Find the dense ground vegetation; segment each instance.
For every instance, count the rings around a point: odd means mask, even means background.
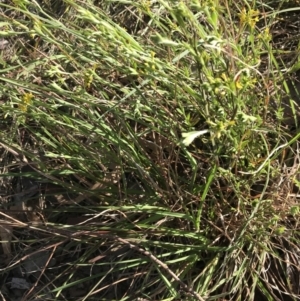
[[[299,300],[300,278],[298,171],[300,162],[299,147],[297,91],[300,16],[297,1],[157,0],[124,1],[58,0],[5,0],[0,2],[0,116],[1,190],[0,232],[2,244],[0,263],[1,300],[121,300],[154,301],[169,300]]]

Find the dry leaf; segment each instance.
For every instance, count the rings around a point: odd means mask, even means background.
[[[15,289],[26,290],[30,288],[31,287],[30,283],[28,283],[25,279],[21,278],[19,278],[13,277],[11,281],[11,289]]]
[[[8,41],[4,39],[1,39],[0,42],[0,50],[2,50],[6,48],[7,47]]]

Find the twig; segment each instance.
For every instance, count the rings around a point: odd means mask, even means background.
[[[244,174],[250,175],[254,175],[258,173],[265,165],[268,161],[273,155],[276,152],[282,148],[283,148],[289,145],[289,143],[285,143],[274,149],[273,150],[263,162],[257,170],[252,172],[245,172],[239,171],[239,173]]]
[[[29,299],[28,297],[38,285],[42,276],[45,272],[57,248],[57,244],[55,245],[54,245],[53,249],[50,255],[47,260],[47,261],[41,271],[41,272],[38,277],[35,283],[27,293],[23,296],[22,301],[24,300],[24,301]]]

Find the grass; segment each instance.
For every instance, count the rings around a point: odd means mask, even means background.
[[[297,197],[299,153],[296,112],[294,107],[294,123],[286,126],[286,114],[281,103],[282,96],[297,76],[298,41],[293,24],[299,24],[297,1],[281,2],[177,1],[25,1],[1,2],[1,34],[5,42],[0,56],[1,172],[1,238],[2,242],[1,295],[3,300],[245,300],[299,300],[299,202]],[[14,279],[25,281],[25,287],[11,288]],[[286,103],[293,108],[292,98]]]

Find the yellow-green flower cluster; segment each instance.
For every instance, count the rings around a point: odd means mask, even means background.
[[[248,11],[247,12],[246,8],[243,8],[240,14],[239,13],[240,18],[240,22],[241,26],[248,25],[253,29],[258,21],[259,21],[259,12],[260,11],[251,9]]]
[[[26,93],[22,96],[21,103],[19,105],[19,109],[23,112],[27,112],[28,106],[29,105],[32,103],[32,99],[33,97],[32,93]]]

